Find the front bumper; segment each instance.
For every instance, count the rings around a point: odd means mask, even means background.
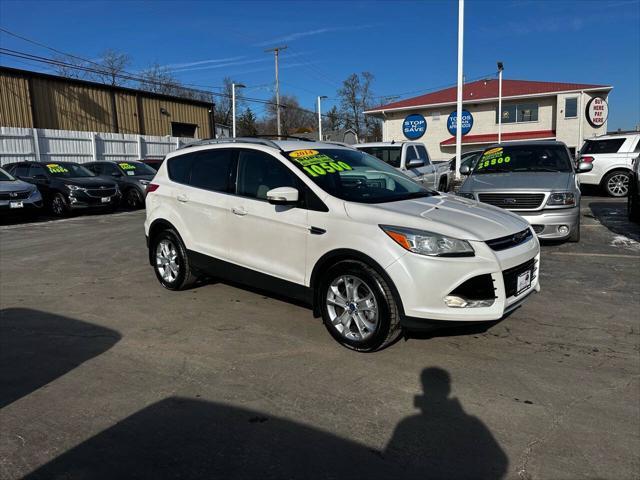
[[[68,204],[70,209],[103,208],[114,208],[120,203],[121,197],[121,192],[117,190],[115,194],[103,197],[91,196],[83,192],[74,191],[68,195],[69,202]],[[109,199],[103,202],[103,198]]]
[[[11,208],[9,201],[0,201],[0,209],[4,212],[14,212],[18,214],[22,211],[35,211],[40,209],[44,206],[42,199],[36,200],[32,200],[21,200],[18,202],[22,202],[22,207],[18,208]]]
[[[519,305],[532,293],[540,289],[539,282],[540,252],[539,243],[534,235],[529,240],[515,247],[499,251],[492,250],[486,243],[478,241],[470,242],[475,250],[475,257],[446,258],[430,257],[409,253],[404,255],[386,269],[387,273],[395,285],[401,300],[403,312],[403,325],[413,329],[423,320],[426,327],[430,327],[435,321],[454,322],[462,324],[500,320],[504,315]],[[494,292],[493,303],[489,306],[466,308],[448,307],[443,299],[469,280],[483,275],[489,276]],[[534,261],[530,287],[518,294],[504,282],[514,280],[502,274],[504,272]]]
[[[568,238],[577,228],[579,230],[580,206],[564,209],[549,209],[536,212],[513,212],[519,214],[531,224],[534,231],[540,239],[549,240],[560,240]],[[559,231],[562,226],[568,227],[568,232],[562,233]]]

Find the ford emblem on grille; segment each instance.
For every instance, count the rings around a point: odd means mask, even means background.
[[[18,194],[15,192],[11,192],[9,193],[10,197],[17,197]]]
[[[504,198],[503,202],[506,204],[511,205],[513,205],[517,203],[517,200],[514,198]]]
[[[104,186],[100,186],[100,189],[104,189],[107,187]]]

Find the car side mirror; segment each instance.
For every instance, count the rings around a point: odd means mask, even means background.
[[[470,175],[471,172],[471,168],[467,165],[462,165],[459,170],[461,174],[466,176]]]
[[[270,204],[279,205],[294,205],[298,203],[299,197],[299,193],[297,189],[293,187],[279,187],[272,189],[267,192],[267,199]]]
[[[579,173],[583,173],[591,171],[593,168],[593,164],[589,162],[580,161],[577,167],[577,172]]]
[[[418,168],[424,166],[426,162],[422,159],[411,159],[406,162],[406,169]]]

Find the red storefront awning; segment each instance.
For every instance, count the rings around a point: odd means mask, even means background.
[[[553,130],[545,130],[543,131],[514,132],[502,133],[502,142],[522,140],[541,139],[556,139],[556,132]],[[462,136],[462,145],[479,144],[486,144],[497,143],[498,139],[497,133],[493,134],[467,135]],[[440,143],[441,146],[455,146],[456,140],[455,136],[448,139]]]

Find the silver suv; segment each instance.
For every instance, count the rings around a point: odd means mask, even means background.
[[[590,163],[582,162],[575,168],[565,143],[553,141],[508,143],[491,146],[483,152],[474,168],[463,166],[460,170],[463,175],[468,175],[460,190],[458,195],[509,210],[517,213],[529,221],[539,238],[553,240],[567,240],[578,243],[580,236],[580,191],[576,173],[589,172],[593,167]]]

